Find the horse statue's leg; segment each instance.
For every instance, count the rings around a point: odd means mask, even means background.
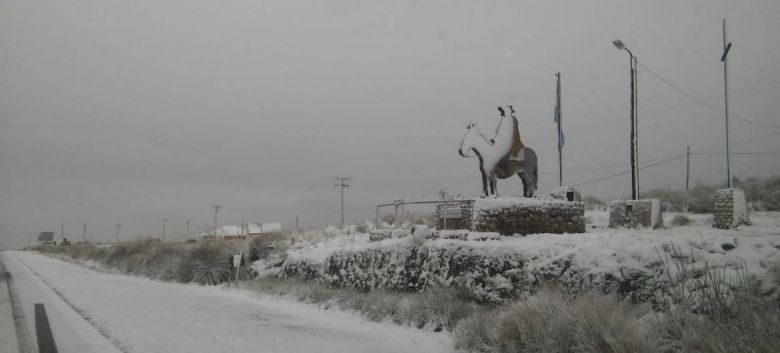
[[[497,176],[494,174],[489,177],[489,181],[490,193],[492,195],[497,196]]]
[[[531,179],[531,188],[529,197],[533,197],[538,185],[538,162],[536,154],[534,150],[530,148],[527,148],[528,167],[529,167],[531,171],[530,175]]]
[[[480,171],[482,179],[482,187],[483,191],[481,196],[484,197],[488,196],[488,178],[485,172],[482,167],[481,165],[480,167]]]
[[[519,176],[523,183],[523,196],[526,197],[531,197],[529,196],[530,182],[529,178],[527,177],[525,171],[521,169],[522,170],[516,174]]]

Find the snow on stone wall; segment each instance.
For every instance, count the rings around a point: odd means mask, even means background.
[[[766,285],[773,280],[767,273],[767,268],[780,261],[780,240],[776,237],[778,220],[768,226],[749,226],[749,234],[744,232],[712,230],[708,224],[668,230],[634,229],[606,229],[584,234],[539,234],[522,237],[504,237],[500,240],[468,241],[441,238],[426,240],[420,237],[393,238],[372,242],[366,233],[306,244],[302,241],[287,251],[287,258],[277,269],[277,275],[283,277],[301,276],[334,287],[349,287],[364,291],[380,288],[408,291],[417,291],[430,286],[462,285],[484,301],[501,302],[520,296],[548,283],[559,285],[571,293],[580,293],[591,290],[613,293],[637,302],[653,301],[656,295],[664,292],[667,285],[659,252],[672,248],[680,249],[693,266],[725,269],[728,276],[736,275],[736,269],[745,264],[749,274],[762,280],[768,289],[776,292],[779,284]]]

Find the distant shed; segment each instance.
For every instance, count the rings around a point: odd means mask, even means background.
[[[245,228],[245,233],[250,236],[256,236],[270,233],[279,232],[282,230],[281,223],[267,223],[260,222],[256,223],[250,223],[246,224]]]

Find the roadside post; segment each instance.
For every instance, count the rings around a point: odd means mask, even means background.
[[[234,254],[231,256],[231,260],[232,268],[235,269],[235,273],[234,286],[238,288],[238,283],[240,268],[244,263],[244,254],[245,253],[241,252],[238,254]]]

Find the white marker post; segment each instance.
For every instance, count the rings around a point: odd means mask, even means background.
[[[243,252],[240,252],[242,253],[232,255],[232,262],[233,268],[237,269],[236,270],[235,281],[234,280],[235,286],[236,287],[238,287],[238,281],[241,263],[242,263],[243,256]]]

